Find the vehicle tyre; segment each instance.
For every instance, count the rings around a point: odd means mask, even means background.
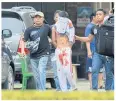
[[[2,84],[2,88],[5,89],[9,89],[10,90],[14,89],[14,77],[13,70],[11,66],[9,66],[8,69],[8,76],[4,83]]]

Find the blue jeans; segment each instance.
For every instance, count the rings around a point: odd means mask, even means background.
[[[111,87],[111,90],[114,90],[114,79],[113,79]]]
[[[45,84],[46,86],[46,67],[48,60],[48,56],[44,56],[38,59],[31,59],[30,62],[31,60],[32,69],[35,81],[36,85],[36,89],[41,90],[45,90],[46,89]]]
[[[52,61],[52,65],[54,73],[54,79],[56,87],[56,90],[61,90],[58,78],[57,71],[56,61]],[[70,85],[68,81],[67,80],[67,85],[68,89],[70,89]],[[55,53],[52,53],[51,55],[51,59],[54,57]]]
[[[54,74],[54,79],[56,87],[56,90],[60,90],[59,80],[58,79],[57,72],[56,61],[52,61],[52,63]]]
[[[113,65],[112,66],[113,79],[112,83],[111,90],[114,90],[114,82],[115,84],[114,79],[114,58],[112,58]]]
[[[113,62],[111,58],[106,58],[106,57],[95,52],[94,52],[93,56],[92,67],[92,88],[93,90],[97,90],[98,88],[98,76],[101,66],[102,68],[104,64],[106,76],[105,89],[106,90],[111,90],[111,87],[113,79],[113,74],[111,68],[113,66]]]
[[[92,59],[87,57],[86,62],[86,71],[87,73],[91,73],[92,71]],[[99,73],[103,73],[103,67],[101,67]]]

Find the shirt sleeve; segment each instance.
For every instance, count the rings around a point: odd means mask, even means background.
[[[85,36],[88,37],[90,33],[91,34],[94,35],[94,28],[96,27],[88,25],[85,30]]]
[[[69,20],[68,24],[70,29],[71,28],[73,27],[73,24],[71,20]]]
[[[91,33],[90,34],[94,35],[94,31],[95,27],[94,25],[91,29]]]
[[[87,38],[90,33],[91,35],[91,29],[90,25],[87,25],[86,29],[85,30],[85,35]]]
[[[24,40],[25,42],[29,40],[30,31],[29,28],[27,28],[24,33]]]

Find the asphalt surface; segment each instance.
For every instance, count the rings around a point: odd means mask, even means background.
[[[77,82],[77,87],[78,91],[91,91],[90,88],[89,81],[85,79],[78,79]],[[15,82],[14,87],[16,89],[20,90],[22,88],[22,84],[18,83],[20,82]],[[46,85],[46,89],[53,90],[55,89],[51,88],[51,86],[49,82],[47,82]],[[99,91],[106,91],[104,89],[100,89]]]

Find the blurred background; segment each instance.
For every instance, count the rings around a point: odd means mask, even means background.
[[[68,12],[69,13],[69,17],[72,21],[74,25],[76,30],[76,34],[78,34],[80,36],[84,36],[84,32],[86,25],[90,22],[89,19],[89,15],[96,10],[100,8],[106,9],[107,14],[110,9],[114,8],[114,2],[81,2],[83,3],[79,2],[75,3],[77,2],[2,2],[2,9],[5,9],[20,6],[30,6],[34,7],[37,11],[41,11],[44,12],[46,21],[48,22],[48,24],[52,25],[54,23],[53,16],[55,11],[58,10],[64,10]],[[80,65],[77,69],[78,73],[77,73],[78,78],[87,78],[86,71],[85,73],[86,57],[86,50],[85,43],[79,42],[81,41],[76,41],[76,42],[73,46],[73,59],[72,57],[73,63],[80,63]]]

